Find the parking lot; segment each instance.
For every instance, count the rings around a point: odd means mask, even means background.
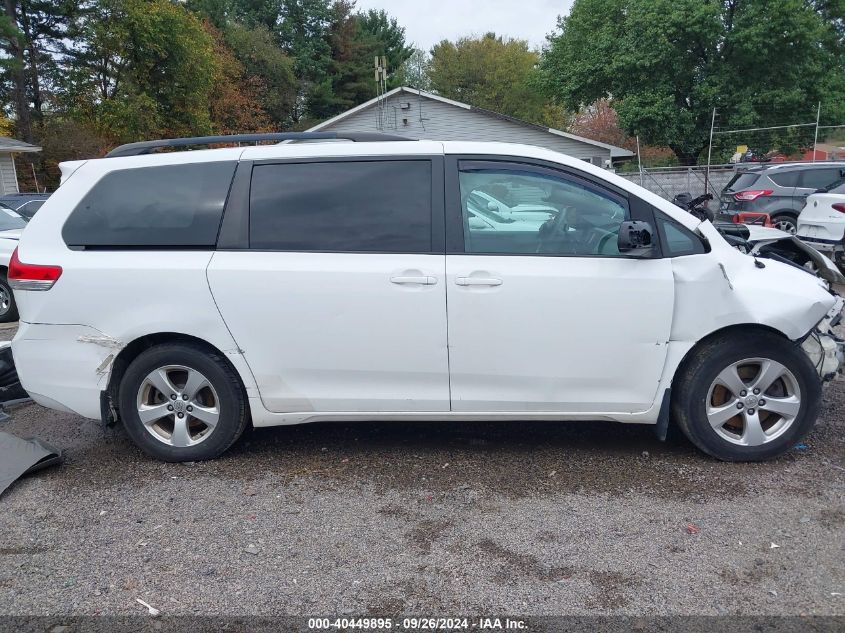
[[[250,431],[219,461],[168,465],[145,458],[120,429],[104,431],[97,423],[30,404],[16,408],[0,429],[22,436],[38,436],[65,450],[66,464],[19,480],[0,499],[0,614],[145,614],[138,597],[167,615],[214,614],[307,615],[596,614],[845,614],[845,498],[844,382],[836,381],[827,388],[821,421],[802,446],[777,461],[760,464],[722,464],[700,454],[681,438],[659,443],[650,428],[604,423],[402,423],[324,424]]]

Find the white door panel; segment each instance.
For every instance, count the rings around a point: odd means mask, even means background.
[[[223,251],[215,253],[208,270],[209,283],[222,315],[253,372],[265,407],[272,412],[449,411],[449,397],[445,294],[445,256],[409,254],[350,254]]]
[[[646,259],[473,255],[449,255],[446,260],[452,411],[496,411],[635,412],[652,406],[665,360],[673,309],[674,284],[670,259]]]

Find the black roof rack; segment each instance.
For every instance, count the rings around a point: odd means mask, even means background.
[[[150,153],[156,149],[166,147],[177,147],[214,144],[271,141],[280,142],[290,140],[347,140],[355,142],[404,141],[416,140],[410,138],[394,135],[366,132],[286,132],[284,133],[265,133],[191,137],[171,139],[162,139],[124,144],[110,151],[105,157],[123,157],[140,155]]]

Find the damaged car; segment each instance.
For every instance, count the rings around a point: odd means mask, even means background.
[[[700,450],[721,460],[760,460],[782,455],[810,431],[819,414],[823,383],[835,375],[842,360],[841,343],[832,332],[843,306],[834,284],[800,263],[801,253],[778,254],[761,242],[741,251],[708,220],[702,221],[635,184],[586,162],[538,147],[497,143],[419,141],[377,134],[321,132],[157,140],[121,146],[102,159],[62,163],[63,182],[30,223],[8,267],[22,321],[12,345],[20,381],[35,401],[110,424],[120,422],[143,452],[167,462],[215,458],[232,445],[246,428],[322,421],[601,420],[654,425],[660,437],[674,423]],[[512,208],[540,207],[548,217],[516,213],[492,227],[476,218],[475,193],[507,190]],[[254,141],[276,144],[173,151],[203,145]]]

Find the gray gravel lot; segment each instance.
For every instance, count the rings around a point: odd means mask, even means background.
[[[44,439],[66,450],[66,465],[22,479],[0,497],[0,614],[143,614],[138,597],[169,615],[212,614],[310,615],[595,614],[845,614],[845,437],[843,433],[844,381],[828,386],[821,420],[801,450],[765,464],[725,464],[707,458],[679,439],[659,444],[650,428],[600,423],[382,423],[315,425],[249,431],[231,451],[215,462],[165,465],[145,458],[119,429],[105,431],[96,423],[29,404],[19,407],[1,430]]]

